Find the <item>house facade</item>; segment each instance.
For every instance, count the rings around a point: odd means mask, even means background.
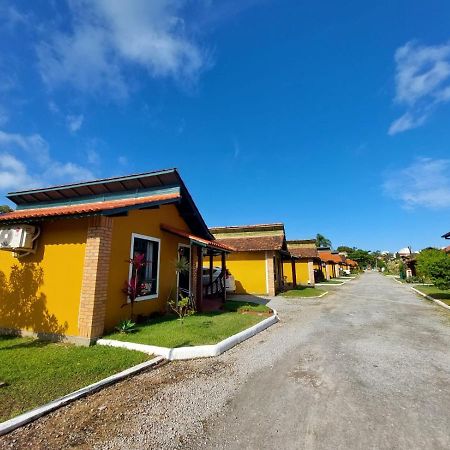
[[[323,274],[326,280],[338,277],[340,273],[339,264],[342,260],[338,254],[332,252],[330,248],[318,248],[318,255],[322,262],[322,268]]]
[[[205,286],[202,277],[203,258],[218,258],[225,274],[226,255],[232,249],[215,242],[176,169],[34,190],[11,193],[7,197],[18,206],[15,211],[0,215],[0,231],[6,236],[15,229],[27,228],[36,235],[32,251],[13,251],[4,246],[0,253],[0,328],[4,332],[16,332],[54,339],[64,338],[77,343],[88,344],[114,328],[122,320],[130,317],[130,302],[123,288],[135,278],[141,288],[134,304],[134,314],[144,316],[167,311],[167,301],[181,289],[193,298],[199,310],[203,307]],[[189,273],[176,274],[175,263],[182,256],[189,262]],[[138,255],[143,256],[144,265],[134,274],[129,260]],[[226,295],[224,287],[220,292],[224,300]]]
[[[284,225],[280,223],[268,224],[220,227],[209,228],[217,242],[232,248],[234,251],[227,256],[227,266],[236,280],[236,294],[269,295],[275,295],[283,290],[285,286],[283,267],[283,261],[292,259],[287,248]]]
[[[318,255],[315,239],[304,239],[302,240],[287,240],[287,247],[289,252],[295,259],[296,284],[306,286],[315,286],[314,264],[320,264],[320,259]],[[293,275],[292,264],[287,260],[283,265],[284,275],[288,283],[293,283]]]

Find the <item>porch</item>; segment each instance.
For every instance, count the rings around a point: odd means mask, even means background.
[[[233,249],[227,246],[211,240],[207,240],[168,225],[162,224],[160,228],[164,231],[189,239],[189,246],[179,246],[179,258],[184,257],[189,263],[189,273],[182,277],[180,275],[177,281],[177,287],[182,294],[190,297],[198,312],[207,312],[216,311],[222,309],[227,299],[226,286],[226,276],[227,272],[226,261],[226,257]],[[221,262],[217,267],[217,261]]]

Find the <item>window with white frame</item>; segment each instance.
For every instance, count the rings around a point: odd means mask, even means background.
[[[140,293],[135,300],[143,300],[157,297],[159,284],[160,246],[160,239],[138,234],[132,234],[130,259],[141,258],[142,263],[138,269],[133,269],[133,265],[130,265],[130,269],[129,278],[131,283],[137,272],[137,284],[141,286]]]

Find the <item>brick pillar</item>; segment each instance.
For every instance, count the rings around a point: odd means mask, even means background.
[[[112,236],[112,219],[104,216],[97,216],[89,219],[84,264],[84,268],[81,291],[78,324],[79,336],[87,339],[91,341],[103,335],[106,309],[107,292]]]
[[[314,265],[313,260],[308,260],[308,284],[312,286],[316,285],[315,284],[314,271]]]
[[[274,252],[272,251],[267,251],[266,254],[266,268],[267,286],[268,290],[267,294],[271,296],[275,296],[276,289],[275,286],[275,277],[274,256]]]

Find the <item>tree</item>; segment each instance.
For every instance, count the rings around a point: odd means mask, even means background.
[[[366,267],[371,265],[375,265],[375,257],[368,251],[361,249],[357,249],[355,248],[348,252],[348,258],[353,260],[357,262],[361,268],[366,268]]]
[[[11,209],[13,208],[11,208],[7,205],[0,205],[0,214],[2,214],[10,212],[14,211]]]
[[[337,249],[338,252],[343,252],[347,253],[352,252],[355,248],[350,247],[346,246],[341,246],[337,247]]]
[[[330,247],[330,249],[332,245],[331,240],[328,239],[324,236],[318,233],[316,236],[316,246],[319,247]]]
[[[443,251],[435,248],[429,248],[421,251],[418,255],[416,269],[419,275],[431,281],[440,289],[450,289],[450,256]]]

